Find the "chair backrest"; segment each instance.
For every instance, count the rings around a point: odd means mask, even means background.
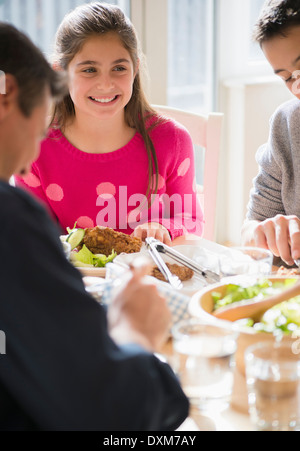
[[[205,223],[204,228],[203,238],[214,241],[216,238],[216,218],[217,198],[219,174],[219,163],[221,140],[223,117],[223,113],[211,113],[207,115],[202,115],[185,111],[170,107],[158,105],[152,105],[157,112],[167,117],[169,117],[182,124],[188,131],[195,146],[199,146],[205,149],[203,186],[197,185],[198,196],[203,210]]]

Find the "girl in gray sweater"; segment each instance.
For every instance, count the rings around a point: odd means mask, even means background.
[[[269,141],[257,151],[257,160],[259,167],[259,172],[254,181],[254,185],[250,195],[247,217],[242,230],[242,240],[244,245],[251,245],[270,249],[275,256],[279,257],[289,265],[294,265],[294,261],[300,257],[300,92],[300,0],[283,0],[274,2],[268,0],[256,25],[254,35],[255,40],[259,43],[267,59],[276,73],[280,76],[297,99],[288,102],[281,106],[274,114],[271,120]]]

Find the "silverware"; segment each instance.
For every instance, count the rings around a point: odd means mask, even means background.
[[[300,268],[300,259],[296,259],[298,260],[294,260],[295,263],[298,268]]]
[[[212,284],[220,282],[220,275],[214,272],[202,267],[191,259],[187,257],[170,247],[153,238],[146,238],[146,244],[147,248],[155,249],[157,253],[162,253],[166,255],[181,264],[193,270],[196,275],[201,277],[208,284]]]
[[[179,278],[171,273],[171,272],[164,261],[161,257],[156,247],[156,243],[160,243],[160,242],[152,238],[148,238],[144,241],[146,241],[146,246],[147,248],[149,253],[161,272],[172,287],[176,289],[180,289],[183,287],[182,283]]]

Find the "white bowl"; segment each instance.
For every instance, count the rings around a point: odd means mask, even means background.
[[[200,246],[182,245],[174,246],[173,249],[187,257],[202,265],[208,270],[217,271],[218,269],[218,258],[217,254]],[[198,292],[201,288],[206,286],[205,280],[194,275],[190,280],[183,282],[183,287],[180,292],[188,296],[192,296],[193,294]],[[134,254],[121,254],[116,257],[114,261],[115,264],[128,265],[133,262],[133,260],[140,256],[141,254],[148,258],[151,264],[156,265],[152,260],[147,250],[143,247],[140,253]],[[173,264],[177,262],[161,253],[161,256],[166,263]],[[156,283],[166,285],[168,283],[156,280]]]
[[[246,349],[250,346],[259,342],[266,341],[275,341],[275,337],[271,334],[262,332],[258,332],[251,328],[243,328],[238,326],[232,322],[219,319],[212,315],[214,304],[212,296],[212,292],[217,292],[224,294],[227,286],[231,282],[239,283],[240,278],[239,276],[229,279],[220,283],[212,285],[199,291],[193,295],[189,304],[189,313],[193,316],[199,318],[208,323],[218,325],[222,325],[239,331],[239,335],[236,356],[236,364],[241,373],[245,375],[245,369],[244,354]],[[267,278],[272,282],[276,282],[275,281],[295,278],[293,277],[284,277],[276,276]],[[283,340],[292,344],[294,340],[291,336],[284,336]],[[253,280],[250,281],[249,285],[252,285]]]

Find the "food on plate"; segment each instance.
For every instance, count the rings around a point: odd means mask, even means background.
[[[265,312],[260,321],[255,323],[251,318],[247,318],[234,322],[243,327],[252,327],[255,331],[260,332],[272,333],[279,331],[290,336],[294,333],[300,333],[300,295],[289,300],[275,306]],[[226,291],[224,295],[216,291],[212,293],[214,304],[214,310],[232,304],[232,303],[255,298],[260,299],[266,296],[272,295],[287,288],[289,285],[294,284],[298,279],[293,278],[280,281],[272,282],[266,279],[262,279],[254,285],[245,287],[237,284],[230,284],[226,287]]]
[[[85,229],[85,233],[81,243],[82,247],[84,244],[92,253],[99,254],[99,253],[108,256],[114,251],[118,255],[122,253],[136,253],[140,251],[142,246],[142,240],[139,238],[130,236],[121,232],[117,232],[112,229],[98,226],[94,228],[89,228]]]
[[[287,268],[283,266],[282,266],[278,269],[277,274],[279,276],[300,276],[300,272],[299,268]]]
[[[70,261],[76,266],[81,267],[105,267],[107,263],[112,262],[117,255],[121,253],[131,253],[140,251],[142,244],[141,238],[133,238],[123,233],[114,231],[113,229],[102,227],[88,228],[86,229],[76,228],[75,225],[73,229],[68,229],[69,234],[65,237],[65,241],[69,243],[71,247]]]
[[[171,264],[167,263],[166,264],[172,274],[176,275],[182,282],[190,280],[193,277],[194,273],[192,270],[186,267],[175,264]],[[151,272],[151,276],[163,281],[167,281],[166,280],[164,276],[158,268],[159,267],[154,267]]]
[[[117,255],[114,251],[108,256],[101,254],[95,254],[90,251],[84,244],[79,251],[75,250],[71,251],[70,260],[75,266],[80,267],[105,267],[107,263],[112,262]]]
[[[73,229],[69,234],[66,239],[66,241],[70,244],[71,248],[71,252],[73,250],[79,246],[83,239],[85,234],[85,230],[83,229]]]

